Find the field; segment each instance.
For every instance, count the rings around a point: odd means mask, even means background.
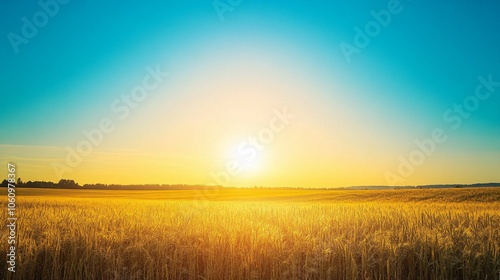
[[[16,273],[8,273],[2,267],[0,278],[5,279],[258,279],[500,279],[500,188],[478,189],[442,189],[363,191],[331,190],[271,190],[267,189],[225,190],[202,196],[196,195],[195,191],[109,191],[87,190],[17,189],[18,235],[18,260]],[[1,230],[0,254],[7,255],[7,230],[4,225]],[[5,209],[0,215],[4,222],[8,216]]]

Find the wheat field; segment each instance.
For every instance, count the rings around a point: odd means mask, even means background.
[[[18,265],[15,273],[7,273],[5,269],[1,270],[1,279],[264,279],[500,279],[500,189],[473,189],[354,191],[284,190],[224,190],[199,197],[192,191],[117,191],[18,189]],[[7,230],[3,226],[1,244],[7,244]],[[7,253],[6,246],[2,245],[0,252],[4,257]],[[3,210],[0,217],[5,221],[8,215]]]

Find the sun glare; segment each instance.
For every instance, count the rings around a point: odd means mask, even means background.
[[[264,165],[264,156],[265,149],[259,150],[255,147],[251,145],[247,142],[242,142],[241,144],[234,146],[230,149],[228,163],[230,162],[238,167],[234,167],[240,175],[255,175],[263,171]]]

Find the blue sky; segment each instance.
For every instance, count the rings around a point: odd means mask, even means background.
[[[442,115],[456,103],[462,103],[467,96],[473,94],[480,76],[492,75],[494,81],[500,80],[499,27],[500,2],[442,1],[400,1],[401,13],[391,15],[391,22],[348,62],[339,47],[343,43],[354,44],[355,26],[363,29],[373,18],[371,11],[379,12],[393,1],[243,1],[219,17],[213,1],[160,1],[107,3],[73,0],[64,5],[58,4],[58,10],[27,44],[19,44],[17,54],[9,39],[11,32],[22,36],[23,16],[33,23],[33,15],[42,10],[39,3],[0,2],[1,34],[0,46],[1,78],[0,145],[11,145],[63,147],[77,143],[81,137],[81,130],[92,127],[103,117],[110,114],[110,104],[141,81],[146,67],[159,65],[171,75],[158,94],[137,110],[137,114],[119,125],[115,137],[96,149],[108,152],[120,148],[142,152],[135,140],[126,141],[140,134],[156,139],[158,131],[179,126],[174,119],[185,113],[195,123],[197,114],[188,110],[198,101],[215,95],[236,79],[232,75],[256,75],[255,81],[269,77],[277,83],[289,83],[289,94],[260,97],[262,107],[254,108],[258,113],[278,102],[297,105],[304,123],[313,123],[329,137],[340,137],[350,143],[354,138],[361,152],[374,158],[371,163],[383,166],[373,173],[381,174],[379,179],[354,180],[362,170],[336,183],[335,178],[327,176],[318,185],[357,183],[375,184],[384,183],[383,170],[397,169],[399,155],[406,155],[414,149],[414,139],[426,138],[436,126],[448,130],[450,138],[436,153],[436,163],[454,162],[454,156],[462,155],[479,168],[486,168],[484,175],[467,178],[451,177],[450,181],[500,180],[494,173],[500,165],[500,160],[480,155],[500,155],[500,90],[484,101],[457,130],[450,130]],[[407,179],[409,183],[432,183],[443,180],[423,172]],[[34,177],[40,167],[27,154],[22,157],[32,169],[24,177]],[[0,154],[5,161],[19,152],[6,146]],[[161,110],[172,110],[186,107],[178,115],[158,117]],[[381,147],[392,147],[382,159],[374,152]],[[289,184],[302,182],[272,180],[266,177],[256,181]],[[204,90],[213,83],[217,83],[222,89]],[[343,165],[340,158],[323,164]],[[233,123],[246,131],[241,118]],[[354,167],[359,159],[354,157],[348,160]],[[297,92],[293,92],[292,81],[297,83]],[[455,172],[461,172],[466,167],[456,167]],[[55,180],[53,174],[43,178]],[[349,146],[347,150],[357,150],[355,146]],[[343,141],[331,145],[343,146]],[[483,174],[475,169],[471,173]]]

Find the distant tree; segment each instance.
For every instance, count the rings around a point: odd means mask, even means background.
[[[5,179],[4,179],[1,184],[1,186],[6,187],[8,186],[8,181]]]
[[[20,176],[17,180],[17,186],[20,186],[24,184],[21,179]]]
[[[41,181],[37,181],[31,182],[33,181],[29,181],[25,183],[24,186],[30,188],[55,188],[59,187],[58,185],[52,182]]]
[[[58,182],[59,187],[64,188],[76,188],[80,186],[73,180],[63,179],[62,179]]]

